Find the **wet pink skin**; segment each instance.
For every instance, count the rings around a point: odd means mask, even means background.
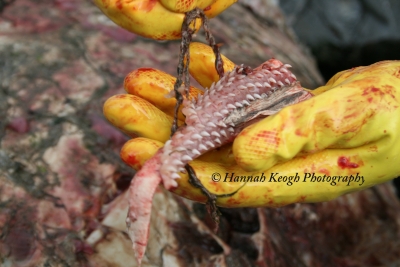
[[[223,121],[234,111],[250,105],[253,100],[266,99],[282,88],[290,88],[286,94],[302,93],[301,97],[297,98],[298,103],[313,96],[299,86],[295,76],[288,69],[289,65],[285,65],[276,59],[272,59],[252,70],[238,65],[232,72],[228,72],[214,85],[195,101],[184,100],[182,112],[186,117],[184,126],[180,128],[176,132],[155,155],[145,163],[143,167],[135,176],[130,186],[129,209],[127,220],[128,231],[133,243],[133,248],[139,266],[144,255],[148,238],[152,203],[152,199],[158,185],[162,182],[166,190],[177,186],[176,180],[180,177],[179,172],[184,172],[184,166],[192,160],[205,153],[232,141],[243,130],[244,126],[238,127],[232,124],[227,124]]]

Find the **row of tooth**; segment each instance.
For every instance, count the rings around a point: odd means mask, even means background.
[[[209,89],[205,91],[204,95],[198,94],[197,100],[193,100],[193,104],[197,102],[198,106],[198,110],[202,108],[199,104],[201,104],[205,101],[207,101],[206,108],[212,104],[210,100],[210,96],[212,96],[217,92],[221,90],[225,87],[230,86],[235,79],[243,79],[246,75],[237,74],[235,69],[228,73],[217,82],[212,84]],[[239,85],[238,89],[248,90],[254,88],[264,88],[262,87],[272,88],[272,84],[276,84],[281,87],[292,84],[287,77],[283,82],[270,77],[267,82],[262,83],[258,82],[252,83],[246,83],[246,85]],[[286,68],[291,66],[285,63],[284,67],[279,70],[274,70],[270,71],[266,69],[260,70],[266,74],[271,74],[278,75],[281,77],[285,74],[287,75],[289,72]],[[266,77],[259,71],[254,75],[261,79]],[[289,76],[295,80],[296,80],[296,76],[290,72]],[[228,77],[228,83],[222,87],[222,82],[224,82]],[[239,70],[239,72],[244,69],[242,66]],[[236,95],[231,93],[233,98]],[[221,97],[227,97],[228,95]]]
[[[200,143],[204,137],[215,137],[214,142],[218,144],[222,144],[220,138],[221,136],[226,137],[228,136],[227,132],[223,129],[218,132],[214,131],[208,132],[204,130],[198,133],[193,126],[187,126],[186,132],[194,132],[189,139],[184,141],[183,146],[179,146],[172,150],[179,152],[188,152],[187,146],[192,146],[197,144],[192,140],[197,140],[200,144],[196,145],[198,149],[191,149],[192,155],[199,156],[203,153],[199,151],[205,151],[216,146],[209,140],[203,143]],[[246,75],[241,75],[236,73],[236,68],[232,72],[228,73],[216,83],[213,83],[209,90],[206,91],[204,95],[199,95],[197,101],[197,107],[195,107],[196,100],[192,101],[186,115],[191,117],[194,121],[198,116],[196,111],[205,108],[200,105],[203,101],[207,101],[205,106],[206,108],[212,104],[209,97],[212,96],[223,88],[230,86],[235,79],[240,80],[246,77]],[[228,109],[235,109],[250,105],[249,101],[252,101],[268,97],[267,93],[259,94],[256,93],[252,95],[247,93],[246,100],[232,104],[228,104],[227,108],[213,113],[214,117],[222,117],[222,118],[230,112]],[[171,172],[171,178],[176,179],[180,177],[177,171],[184,171],[184,167],[179,167],[184,165],[183,161],[188,162],[194,159],[186,153],[181,158],[181,160],[175,159],[171,162],[174,166],[167,166],[166,170]],[[273,83],[283,87],[285,83],[278,81],[271,77],[268,80],[270,83],[266,82],[262,84],[258,82],[252,83],[247,83],[246,86],[240,85],[237,89],[249,89],[259,87],[266,87],[271,88],[271,83]],[[266,74],[271,74],[278,75],[281,77],[288,72],[285,68],[291,67],[287,63],[280,71],[274,70],[270,71],[265,69],[261,70]],[[226,124],[221,121],[219,123],[207,122],[205,126],[217,128],[217,125],[227,129],[227,131],[232,132],[236,131],[231,127],[227,128]],[[170,156],[172,149],[172,139],[166,142],[164,149],[164,156]],[[186,135],[181,133],[177,133],[175,138],[180,139]],[[262,74],[258,72],[254,75],[261,79],[266,77]],[[196,124],[196,128],[206,128],[203,124]],[[283,81],[288,85],[290,84],[290,80],[287,78]],[[206,113],[203,117],[212,118],[212,115]],[[229,92],[227,96],[236,97],[236,95]],[[222,86],[222,83],[228,78],[228,83]],[[238,71],[240,73],[243,69],[243,64]],[[292,74],[291,74],[290,75],[293,79],[297,78]],[[174,167],[178,165],[178,170]]]
[[[228,138],[229,135],[235,131],[234,128],[228,126],[222,122],[220,126],[226,129],[218,129],[217,125],[212,122],[208,122],[206,126],[216,128],[209,131],[204,130],[199,132],[195,131],[188,131],[192,133],[189,139],[183,141],[182,145],[177,147],[172,150],[181,152],[189,150],[186,147],[195,146],[198,142],[197,148],[202,151],[206,151],[207,150],[215,147],[215,144],[208,140],[201,144],[202,138],[210,138],[210,137],[214,138],[214,142],[217,144],[222,144],[221,138]],[[165,150],[171,150],[171,139],[165,143]],[[175,137],[178,140],[182,139],[185,135],[182,133],[177,133]],[[201,155],[197,149],[192,149],[192,154],[197,155]],[[168,155],[171,152],[167,152]]]
[[[207,94],[208,91],[211,94],[217,90],[213,88],[222,86],[219,84],[227,78],[231,79],[235,79],[236,70],[233,70],[216,83],[211,86],[204,96],[199,95],[198,99],[197,108],[193,101],[191,104],[192,111],[188,114],[192,120],[196,120],[198,115],[195,110],[201,110],[203,107],[200,105],[203,99],[207,101],[209,97]],[[226,109],[221,110],[213,113],[214,117],[220,117],[222,118],[229,113],[230,113],[229,109],[231,110],[245,106],[249,106],[251,101],[268,97],[267,93],[259,94],[256,93],[252,95],[247,93],[246,100],[232,104],[228,104]],[[265,82],[263,85],[257,81],[255,84],[247,83],[246,86],[241,85],[237,88],[242,89],[247,89],[251,87],[272,87],[269,83]],[[201,140],[203,136],[208,137],[207,135],[209,135],[206,131],[202,131],[203,135],[195,133],[190,137],[194,140]],[[278,84],[280,86],[284,86],[283,82],[277,81],[272,77],[268,79],[270,82]],[[269,71],[264,69],[262,70],[268,73],[272,73],[278,75],[282,75],[280,71],[275,70]],[[188,140],[183,143],[189,145],[194,145],[194,141]],[[220,121],[217,126],[227,127],[224,122]],[[209,127],[217,127],[214,123],[210,122],[206,125]],[[220,134],[213,132],[217,134],[216,143],[221,143],[220,138],[219,140]],[[289,85],[291,83],[287,77],[284,82]],[[226,133],[223,129],[220,133],[226,137]],[[205,106],[205,108],[212,104],[210,100]],[[213,117],[209,114],[208,114],[203,115],[207,118]],[[198,124],[197,127],[204,128],[205,126],[201,124]],[[232,93],[228,93],[229,96],[235,97],[236,95]],[[287,73],[288,71],[282,67],[283,72]],[[229,131],[234,131],[234,128],[229,128]],[[291,74],[293,79],[295,79],[295,75]],[[243,68],[243,67],[239,68],[239,73]],[[211,144],[209,148],[214,148]],[[179,147],[182,151],[183,147]],[[286,65],[287,68],[291,65]],[[231,126],[235,126],[232,123]],[[196,151],[193,152],[196,154]]]

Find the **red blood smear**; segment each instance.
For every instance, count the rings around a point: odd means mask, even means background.
[[[74,240],[75,252],[78,253],[82,253],[90,255],[94,253],[93,248],[88,244],[81,240]]]
[[[350,162],[350,160],[348,158],[344,157],[339,157],[338,160],[338,167],[339,165],[342,169],[347,168],[358,168],[359,166],[358,164]]]
[[[14,118],[8,123],[7,128],[19,133],[25,133],[29,131],[29,124],[27,119],[23,117],[18,117]]]

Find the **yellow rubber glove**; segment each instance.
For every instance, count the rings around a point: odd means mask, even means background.
[[[400,116],[398,100],[400,96],[400,62],[380,62],[369,67],[362,67],[339,73],[324,86],[312,92],[317,96],[304,102],[285,108],[278,113],[263,120],[245,129],[235,140],[233,146],[227,145],[204,155],[190,163],[202,183],[209,191],[217,196],[217,205],[227,207],[280,206],[297,202],[316,202],[329,200],[345,193],[363,189],[396,177],[400,173],[400,169],[395,162],[399,147],[398,129]],[[125,88],[128,94],[115,96],[109,99],[104,106],[104,112],[109,121],[126,133],[133,137],[140,136],[127,142],[121,150],[121,158],[137,171],[169,138],[175,99],[163,97],[172,90],[175,78],[158,70],[142,68],[129,74],[125,81]],[[219,79],[214,68],[214,56],[210,47],[195,43],[190,46],[191,54],[190,72],[202,86],[209,87],[212,82]],[[207,200],[200,191],[189,184],[187,175],[181,175],[181,179],[177,179],[179,186],[171,191],[177,194],[193,200],[203,202]],[[225,70],[233,69],[234,64],[223,56]],[[202,92],[198,89],[191,88],[191,98]]]
[[[300,181],[292,186],[285,186],[278,193],[282,203],[296,201],[296,190],[301,191],[301,201],[313,202],[327,200],[345,193],[362,189],[396,178],[400,173],[400,166],[398,162],[400,151],[400,61],[384,61],[369,66],[355,68],[337,73],[326,85],[313,92],[317,96],[297,105],[287,107],[275,115],[247,128],[238,135],[233,146],[236,162],[247,171],[260,172],[267,170],[272,173],[277,173],[275,177],[300,175]],[[350,175],[354,180],[350,181]]]
[[[94,0],[95,4],[102,10],[102,12],[118,25],[130,31],[142,36],[158,40],[169,40],[181,38],[181,28],[185,14],[184,13],[192,10],[197,7],[203,10],[207,17],[212,18],[216,16],[238,0]],[[201,21],[197,19],[195,27],[198,29],[201,25]]]

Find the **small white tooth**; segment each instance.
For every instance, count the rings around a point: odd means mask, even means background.
[[[197,113],[196,112],[194,109],[190,108],[188,109],[186,109],[184,113],[185,113],[186,116],[189,116]]]
[[[226,130],[222,130],[220,131],[221,135],[224,135],[222,136],[227,137],[227,135],[225,131]]]
[[[296,76],[293,74],[289,75],[294,79],[296,79]]]
[[[205,144],[211,148],[214,148],[215,146],[212,142],[208,141],[207,140]]]
[[[230,112],[226,109],[224,109],[220,111],[220,113],[225,115],[229,113]]]
[[[234,69],[234,71],[229,72],[229,75],[227,76],[231,77],[234,76],[235,75],[235,71],[237,69]],[[234,78],[235,77],[233,77],[233,78]]]
[[[239,85],[238,88],[239,89],[243,90],[247,89],[247,87],[243,85]]]
[[[228,96],[233,97],[237,96],[233,93],[228,93]]]
[[[204,131],[203,130],[200,134],[205,137],[209,137],[210,135],[208,132]]]
[[[213,91],[210,91],[210,96],[211,96],[215,95],[216,91],[215,90],[211,90]]]
[[[171,166],[167,166],[165,169],[167,172],[171,172],[172,173],[176,172],[176,168],[174,166],[170,165]]]
[[[232,82],[229,82],[224,86],[228,87],[232,85]]]
[[[201,150],[207,150],[207,147],[205,145],[201,144],[199,146],[200,151]]]
[[[188,146],[192,145],[195,143],[193,141],[189,140],[185,140],[183,143],[183,145]]]
[[[203,98],[203,101],[209,101],[210,98],[208,94]],[[208,92],[207,90],[206,92]]]
[[[241,103],[237,102],[236,101],[235,106],[239,107],[243,107],[243,105]]]
[[[182,167],[178,169],[179,172],[186,173],[186,172],[185,168]]]
[[[291,68],[293,67],[289,64],[284,64],[283,67],[286,68]]]
[[[241,67],[238,71],[240,74],[243,70],[243,67]]]
[[[228,104],[227,107],[232,109],[236,109],[236,107],[234,105],[230,104]]]
[[[228,79],[228,83],[231,82],[233,82],[235,78],[236,77],[231,77]]]
[[[269,70],[265,69],[263,69],[263,72],[267,74],[271,74],[271,72]]]
[[[227,127],[227,126],[223,121],[219,121],[221,122],[218,122],[218,125],[222,127]]]
[[[216,127],[216,126],[213,122],[209,122],[208,121],[207,126],[212,127]]]
[[[211,114],[207,113],[203,115],[205,118],[211,118],[212,117]]]
[[[276,75],[280,75],[281,76],[282,75],[279,71],[275,70],[273,70],[272,73]]]
[[[233,127],[235,127],[235,124],[233,123],[228,124]]]
[[[284,73],[288,73],[288,70],[284,68],[281,68],[280,71]]]
[[[193,149],[192,152],[194,155],[201,155],[201,154],[197,149]]]
[[[215,141],[216,143],[221,144],[222,144],[222,143],[219,138],[216,138]]]
[[[202,109],[204,108],[202,106],[198,106],[194,109],[198,111]]]
[[[214,112],[214,114],[213,112],[214,116],[218,116],[223,117],[223,115],[222,114],[218,112]]]
[[[276,80],[275,79],[271,77],[270,79],[269,77],[269,81],[273,83],[276,83]]]
[[[203,124],[199,123],[195,125],[197,126],[195,127],[200,128],[205,128],[205,126]]]
[[[189,132],[193,132],[195,129],[195,127],[190,125],[186,127],[186,131]]]
[[[261,96],[258,94],[254,94],[254,97],[258,99],[261,99]]]
[[[263,85],[261,83],[257,82],[254,84],[258,87],[262,87]]]
[[[285,85],[280,81],[278,81],[277,84],[282,87],[283,86]]]
[[[246,83],[246,86],[249,87],[254,87],[256,86],[252,83]]]
[[[230,128],[232,127],[228,128],[228,131],[233,132],[235,131],[234,128]]]
[[[223,89],[223,86],[219,85],[216,89],[217,93],[218,92],[222,89]]]
[[[181,152],[186,150],[186,148],[181,146],[178,147],[174,150]]]
[[[208,108],[212,103],[213,102],[208,102],[205,104],[205,108]]]
[[[267,96],[268,95],[264,93],[260,96],[263,98],[266,98]]]
[[[170,148],[169,147],[171,146],[172,140],[168,140],[165,144],[164,147]]]
[[[197,134],[193,134],[191,137],[192,139],[196,139],[201,140],[202,138],[202,136],[196,133]]]
[[[288,80],[287,78],[284,80],[286,84],[290,84],[289,78]]]
[[[271,86],[268,82],[264,82],[264,86],[270,88],[271,88]]]
[[[180,158],[184,161],[191,161],[194,159],[188,155],[184,155]]]
[[[184,138],[184,134],[183,134],[180,132],[177,133],[173,136],[178,139],[182,138],[183,136]]]
[[[183,165],[183,162],[181,160],[175,159],[172,161],[173,166],[174,165]]]
[[[240,80],[246,77],[246,75],[241,75],[237,76],[237,79]]]
[[[196,120],[197,119],[197,115],[192,114],[194,115],[189,116],[190,120]]]
[[[211,135],[214,136],[220,137],[220,134],[215,131],[213,131],[212,130]]]
[[[247,94],[246,97],[247,99],[252,101],[256,99],[255,98],[249,94]]]
[[[250,104],[247,100],[243,100],[242,103],[244,105],[250,105]]]
[[[173,179],[179,179],[180,177],[180,175],[178,173],[174,172],[175,173],[171,174],[170,178]]]
[[[264,79],[264,75],[262,73],[258,72],[255,76],[258,78],[262,79],[263,77]]]

